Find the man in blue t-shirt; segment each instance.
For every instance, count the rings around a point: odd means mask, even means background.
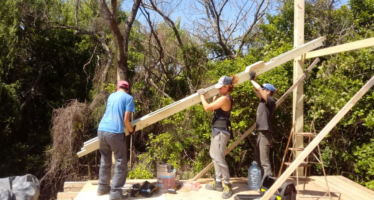
[[[135,126],[132,128],[130,121],[130,113],[135,111],[134,101],[132,96],[128,94],[130,89],[128,81],[118,81],[116,92],[111,94],[108,99],[106,109],[104,115],[101,120],[98,128],[99,148],[101,155],[101,160],[99,174],[99,184],[97,194],[99,196],[110,193],[110,200],[120,200],[127,199],[127,196],[122,194],[122,188],[126,182],[127,170],[127,146],[125,142],[124,125],[131,134],[135,132]],[[114,174],[112,178],[112,182],[110,187],[110,178],[112,162],[112,152],[114,152],[114,157],[116,161],[115,166]]]

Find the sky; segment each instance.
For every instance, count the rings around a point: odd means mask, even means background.
[[[181,20],[181,28],[189,31],[192,33],[195,31],[199,31],[194,20],[199,20],[201,21],[205,19],[206,15],[201,4],[197,3],[197,0],[162,0],[165,2],[169,2],[168,7],[161,8],[167,15],[170,14],[170,17],[174,22],[180,18]],[[223,15],[222,19],[227,19],[226,23],[229,25],[236,21],[236,15],[239,11],[240,6],[246,3],[254,1],[248,0],[229,0],[225,7],[223,11]],[[253,15],[248,18],[248,20],[243,20],[243,27],[234,32],[233,37],[239,36],[243,34],[247,27],[249,27],[252,21]],[[277,14],[277,9],[279,0],[268,0],[273,3],[271,3],[266,12],[273,15]],[[131,10],[133,0],[124,0],[121,6],[123,10],[127,11]],[[156,21],[155,22],[163,23],[164,21],[161,16],[152,11],[151,15],[151,19]],[[136,19],[143,24],[147,24],[145,18],[139,10]],[[347,5],[350,0],[339,0],[336,8],[339,8],[343,5]],[[253,8],[250,13],[254,13]],[[199,15],[199,9],[202,12]],[[215,2],[219,2],[218,0]],[[241,3],[241,5],[237,5]]]
[[[172,3],[168,5],[173,9],[164,9],[170,12],[171,19],[175,21],[179,18],[181,18],[181,26],[188,28],[190,23],[194,20],[205,16],[197,14],[196,9],[202,9],[202,6],[195,0],[168,0]],[[225,7],[223,11],[223,15],[227,18],[231,18],[237,13],[237,9],[235,9],[235,3],[243,0],[231,0]],[[277,1],[270,0],[271,4],[267,10],[268,13],[272,14],[276,14]],[[124,0],[121,6],[122,10],[131,10],[133,0]],[[347,5],[349,0],[338,0],[338,8],[343,5]],[[140,11],[139,11],[136,19],[142,22],[146,19],[142,15]],[[152,15],[153,19],[157,19],[159,21],[163,21],[159,15]],[[243,1],[246,2],[246,0]]]

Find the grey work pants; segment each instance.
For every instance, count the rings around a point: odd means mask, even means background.
[[[120,134],[112,133],[98,130],[99,146],[99,150],[101,154],[101,158],[99,174],[99,189],[104,190],[109,188],[112,162],[112,152],[114,152],[114,157],[116,161],[115,166],[114,174],[112,178],[110,197],[112,199],[120,198],[122,193],[122,188],[126,182],[127,170],[127,154],[126,152],[127,148],[124,139],[125,136],[124,133]]]
[[[230,136],[221,132],[220,131],[217,135],[215,134],[212,135],[211,143],[210,148],[210,155],[214,164],[216,178],[221,179],[223,178],[224,181],[229,182],[230,176],[228,166],[225,159],[225,155],[226,147],[227,143],[230,138]]]
[[[255,149],[255,159],[261,169],[263,177],[264,178],[267,176],[271,176],[273,175],[269,158],[270,148],[273,142],[272,136],[270,131],[259,131],[257,137],[257,139]]]

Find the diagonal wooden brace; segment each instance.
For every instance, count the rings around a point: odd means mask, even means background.
[[[265,193],[261,200],[268,200],[295,170],[299,165],[317,146],[324,138],[345,115],[362,97],[374,84],[374,75],[351,99],[334,117],[321,131],[311,142],[299,155],[285,171]]]

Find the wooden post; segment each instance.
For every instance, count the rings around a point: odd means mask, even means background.
[[[133,146],[132,148],[133,144],[132,146],[133,138],[133,134],[131,134],[130,137],[130,157],[129,155],[130,159],[129,157],[130,165],[130,170],[132,167],[132,150]],[[133,115],[135,114],[131,113],[131,121],[133,121]]]
[[[264,195],[260,200],[268,200],[276,191],[286,180],[294,171],[299,165],[317,146],[322,140],[336,125],[345,115],[362,97],[374,84],[374,75],[349,101],[334,117],[321,131],[301,153],[286,170],[275,182]]]
[[[299,46],[304,44],[304,24],[305,4],[305,0],[295,0],[294,3],[294,47],[296,48]],[[304,119],[303,114],[303,104],[304,90],[303,83],[300,83],[293,93],[293,122],[296,124],[294,129],[295,133],[303,132]],[[294,59],[293,68],[293,82],[295,83],[303,73],[303,67],[304,63],[301,56]],[[296,141],[293,141],[297,148],[303,148],[304,144],[303,143],[303,137],[296,137]],[[300,176],[304,175],[303,167],[300,167],[298,172]],[[296,152],[297,157],[301,152]]]

